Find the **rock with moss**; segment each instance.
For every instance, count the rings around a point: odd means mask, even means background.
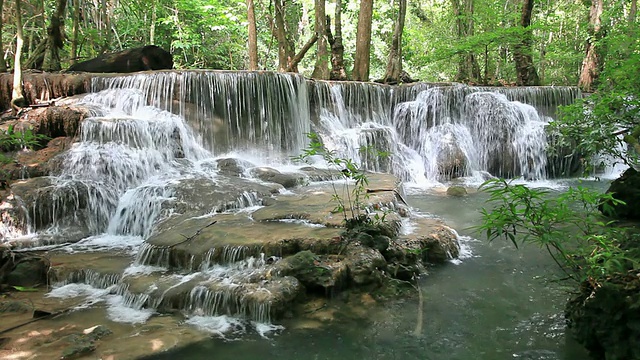
[[[461,186],[452,186],[448,188],[446,192],[448,196],[461,197],[467,195],[467,189]]]
[[[329,289],[342,288],[345,282],[347,271],[345,263],[338,257],[320,256],[308,250],[304,250],[285,258],[277,263],[275,266],[276,271],[281,275],[293,276],[303,284],[307,290],[312,292],[317,291],[323,293]]]
[[[387,264],[384,257],[378,250],[353,243],[348,245],[345,251],[345,262],[349,270],[349,278],[351,282],[358,286],[374,284],[380,284],[382,281],[382,271],[386,270],[386,266]]]

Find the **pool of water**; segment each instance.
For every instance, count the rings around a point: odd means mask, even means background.
[[[509,243],[502,241],[488,242],[470,229],[480,221],[479,209],[486,205],[487,194],[474,193],[462,198],[449,197],[434,192],[410,195],[406,198],[415,211],[439,217],[456,229],[471,252],[471,256],[457,264],[451,263],[433,268],[419,280],[422,302],[417,296],[406,299],[399,299],[371,313],[368,321],[343,320],[315,329],[291,329],[284,322],[285,330],[266,339],[256,335],[244,335],[235,340],[214,338],[167,353],[154,356],[149,359],[210,359],[214,353],[216,359],[435,359],[459,360],[480,359],[529,359],[580,360],[588,358],[586,352],[566,334],[563,310],[573,284],[556,281],[563,275],[543,250],[531,245],[516,249]],[[590,183],[584,185],[605,189],[607,183]]]

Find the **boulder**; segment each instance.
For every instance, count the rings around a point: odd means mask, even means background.
[[[6,283],[11,286],[32,287],[48,283],[47,282],[47,274],[49,266],[48,261],[41,257],[26,257],[17,262],[14,268],[6,277]]]
[[[448,196],[461,197],[467,195],[467,189],[461,186],[452,186],[448,188],[446,192]]]
[[[249,162],[244,160],[233,158],[223,158],[216,161],[219,172],[226,175],[233,176],[241,176],[247,168],[251,168],[255,166]]]
[[[382,254],[377,250],[365,246],[354,244],[349,244],[345,252],[345,262],[349,270],[349,279],[355,284],[360,286],[374,284],[380,284],[382,280],[382,270],[385,270],[387,264]]]
[[[266,182],[270,182],[279,184],[287,188],[293,188],[297,186],[305,184],[307,182],[307,178],[305,175],[298,173],[283,173],[275,169],[267,167],[258,167],[250,169],[251,175],[257,178]]]
[[[275,266],[276,271],[281,275],[292,276],[299,280],[305,287],[309,291],[324,294],[329,290],[342,287],[345,282],[347,271],[347,267],[345,263],[341,261],[339,257],[335,257],[319,256],[310,251],[306,250],[285,258],[278,262]]]
[[[607,191],[609,193],[616,199],[624,201],[625,204],[614,205],[609,202],[600,205],[599,210],[606,215],[626,219],[639,220],[640,218],[640,194],[640,173],[633,168],[629,168],[623,173],[621,177],[613,181]]]

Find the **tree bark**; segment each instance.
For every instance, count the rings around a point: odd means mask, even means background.
[[[315,0],[315,34],[317,38],[316,47],[316,60],[313,73],[312,73],[311,78],[316,79],[322,79],[324,80],[329,79],[329,69],[328,64],[329,54],[327,45],[326,28],[325,0]]]
[[[21,64],[20,64],[23,45],[23,34],[21,14],[21,0],[16,0],[16,12],[15,16],[16,26],[16,47],[14,67],[13,85],[12,92],[11,106],[16,113],[18,108],[23,105],[24,99],[22,88],[22,77]]]
[[[473,19],[474,11],[474,0],[466,0],[462,3],[458,0],[452,0],[451,2],[455,18],[457,38],[461,41],[474,34],[474,23]],[[458,71],[456,75],[456,81],[462,82],[481,83],[480,69],[473,51],[464,51],[458,55]]]
[[[307,42],[301,49],[299,53],[294,56],[290,60],[288,65],[285,70],[288,72],[293,72],[293,71],[297,72],[297,66],[304,57],[310,48],[315,44],[318,39],[318,35],[314,33],[310,39]]]
[[[67,1],[65,0],[57,0],[55,13],[52,16],[50,24],[47,30],[47,44],[42,69],[45,71],[57,71],[61,70],[61,67],[59,54],[59,50],[63,48],[64,43],[63,22]]]
[[[0,72],[6,72],[7,68],[6,63],[4,59],[4,45],[2,41],[3,16],[1,15],[0,16]],[[3,11],[4,7],[4,0],[0,0],[0,14],[5,14],[4,13]]]
[[[354,66],[352,74],[353,80],[360,81],[369,81],[370,61],[371,33],[373,6],[373,0],[362,0],[360,3],[360,8],[356,36],[356,50],[354,58]]]
[[[157,20],[157,12],[156,5],[157,7],[156,1],[152,1],[152,7],[151,11],[152,11],[151,21],[149,37],[149,45],[151,45],[155,44],[155,24]]]
[[[258,70],[258,60],[257,37],[257,30],[255,12],[255,6],[253,0],[247,0],[247,6],[248,28],[248,44],[249,66],[249,70],[253,71]]]
[[[514,61],[517,75],[516,84],[519,86],[525,86],[540,85],[540,80],[533,62],[532,53],[532,40],[530,27],[534,0],[523,0],[521,19],[521,23],[523,34],[520,42],[514,46]]]
[[[586,54],[582,64],[581,72],[578,85],[583,91],[589,92],[593,91],[598,80],[602,64],[603,56],[599,52],[597,48],[597,44],[604,36],[604,32],[602,28],[601,18],[603,11],[603,0],[592,0],[589,16],[589,20],[590,24],[589,29],[589,36],[586,48]]]
[[[630,7],[628,18],[629,25],[632,26],[635,24],[637,12],[637,0],[632,0]]]
[[[389,54],[388,61],[385,73],[383,77],[383,83],[394,84],[401,82],[402,64],[402,37],[406,14],[406,8],[407,4],[406,0],[399,0],[399,6],[398,17],[396,21]]]
[[[80,16],[80,0],[72,0],[73,12],[73,29],[71,49],[71,55],[70,64],[72,65],[76,63],[78,55],[78,39]]]
[[[284,72],[285,71],[291,71],[296,72],[298,71],[297,66],[293,67],[288,65],[290,65],[295,55],[293,45],[288,38],[284,20],[284,0],[275,0],[275,31],[279,46],[279,60],[278,71]]]
[[[327,16],[327,23],[326,27],[328,40],[331,47],[331,60],[332,68],[330,74],[330,80],[347,80],[348,78],[344,65],[344,48],[342,40],[341,17],[342,0],[335,0],[335,38],[331,32],[331,21],[329,16]]]

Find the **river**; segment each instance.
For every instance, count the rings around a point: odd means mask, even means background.
[[[457,230],[463,240],[465,255],[462,261],[432,268],[418,280],[423,299],[422,306],[417,296],[407,299],[402,299],[371,312],[369,322],[343,320],[318,329],[290,330],[285,320],[285,330],[266,339],[255,336],[245,336],[233,341],[215,338],[147,359],[209,359],[213,352],[216,359],[262,359],[275,357],[283,359],[431,359],[461,360],[476,359],[582,360],[588,357],[585,350],[566,334],[563,310],[573,284],[557,281],[562,274],[543,250],[533,246],[525,246],[515,250],[510,243],[497,240],[490,243],[470,228],[480,222],[480,210],[485,204],[487,193],[472,193],[462,198],[444,196],[440,193],[429,192],[408,196],[408,201],[418,213],[440,217]],[[592,182],[585,185],[605,189],[606,182]]]

